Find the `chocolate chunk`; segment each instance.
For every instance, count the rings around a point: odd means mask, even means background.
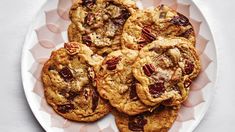
[[[187,26],[191,23],[189,23],[189,19],[183,15],[178,13],[178,16],[174,16],[170,21],[172,24],[180,26]]]
[[[147,120],[143,118],[145,117],[142,115],[138,115],[136,116],[130,117],[132,116],[129,117],[128,128],[133,131],[143,131],[144,129],[144,125],[148,124],[147,123]]]
[[[150,94],[154,95],[158,95],[157,96],[162,94],[165,90],[164,82],[162,81],[160,81],[154,84],[149,85],[149,90]]]
[[[96,109],[98,105],[99,97],[96,91],[94,90],[93,89],[92,98],[92,111],[94,112]]]
[[[87,45],[87,46],[91,46],[92,42],[91,37],[88,35],[84,35],[86,36],[82,36],[82,39],[83,43]]]
[[[120,15],[117,17],[112,19],[113,23],[117,25],[122,26],[130,16],[131,15],[129,11],[125,9],[126,10],[122,10]]]
[[[156,38],[154,35],[154,33],[153,35],[148,27],[143,27],[142,31],[142,35],[144,39],[145,37],[145,40],[149,43],[157,39]]]
[[[96,2],[96,0],[82,0],[82,5],[85,6],[90,9],[93,7]]]
[[[94,23],[95,16],[96,15],[92,13],[88,13],[84,20],[85,23],[90,26],[91,25]]]
[[[108,70],[112,70],[116,69],[116,66],[121,59],[120,57],[115,57],[111,59],[107,61],[106,60],[107,68]]]
[[[184,81],[184,87],[187,88],[192,84],[192,81],[189,79],[188,79]]]
[[[78,96],[78,93],[73,91],[69,91],[68,94],[68,95],[67,99],[70,100],[74,100],[74,98]]]
[[[57,105],[57,109],[59,112],[64,114],[74,109],[74,105],[72,104],[66,104],[62,105]]]
[[[143,70],[145,74],[145,75],[150,76],[155,72],[155,68],[154,65],[150,64],[146,64],[143,66]]]
[[[48,68],[49,72],[51,70],[56,70],[56,66],[54,65],[50,65]]]
[[[129,94],[130,99],[135,100],[133,101],[138,100],[138,97],[136,91],[136,85],[137,81],[134,79],[132,82],[131,86],[130,87],[130,96]]]
[[[191,74],[192,73],[194,69],[194,65],[191,61],[187,60],[185,62],[184,70],[187,75]]]
[[[65,67],[59,71],[59,75],[67,82],[72,80],[73,78],[73,77],[72,73],[68,67]]]

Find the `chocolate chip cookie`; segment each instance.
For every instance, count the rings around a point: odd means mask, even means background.
[[[75,41],[81,42],[92,48],[91,49],[97,54],[105,56],[112,51],[120,49],[121,47],[120,37],[121,37],[123,26],[125,22],[136,9],[135,2],[131,0],[77,0],[72,6],[70,12],[70,19],[74,25],[70,27],[68,32],[69,40],[74,40],[74,38],[80,38]]]
[[[120,131],[121,132],[162,132],[166,132],[170,129],[177,117],[180,106],[172,106],[172,107],[160,105],[159,107],[152,112],[146,112],[142,114],[134,116],[129,116],[121,113],[115,112],[115,121],[117,126]]]
[[[188,18],[172,9],[164,5],[162,5],[154,9],[150,9],[140,10],[135,13],[130,17],[128,19],[125,24],[123,29],[123,33],[121,38],[122,44],[125,48],[126,47],[133,49],[140,49],[147,44],[150,43],[160,36],[165,37],[183,37],[189,40],[190,40],[192,45],[195,45],[195,37],[194,30]]]
[[[136,93],[136,83],[138,82],[134,77],[132,71],[132,65],[135,61],[138,55],[138,51],[136,51],[128,49],[125,49],[121,50],[115,51],[107,55],[102,64],[100,70],[97,74],[97,89],[101,97],[105,98],[105,99],[109,100],[110,104],[117,109],[122,112],[126,113],[130,115],[135,115],[148,110],[151,110],[152,108],[145,105],[140,101]]]
[[[100,97],[96,90],[96,86],[94,82],[95,75],[94,71],[98,65],[102,62],[101,56],[93,55],[93,53],[87,46],[73,42],[70,43],[65,43],[64,47],[52,52],[50,59],[45,63],[42,72],[42,79],[44,87],[44,91],[45,97],[49,105],[60,115],[67,119],[76,121],[87,122],[92,122],[97,120],[109,113],[109,104],[102,99]]]
[[[197,77],[200,71],[200,64],[198,56],[195,49],[192,45],[190,41],[184,38],[165,38],[159,37],[159,38],[141,49],[139,58],[138,59],[133,66],[133,72],[135,77],[139,82],[136,86],[136,90],[139,97],[141,101],[147,105],[153,106],[162,102],[165,101],[164,103],[167,105],[177,105],[181,103],[187,99],[189,91],[189,87],[193,79]]]

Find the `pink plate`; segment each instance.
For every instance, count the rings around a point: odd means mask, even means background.
[[[22,56],[22,79],[26,96],[29,104],[35,116],[39,122],[46,131],[67,132],[81,131],[82,132],[93,132],[97,131],[108,132],[117,132],[118,130],[115,124],[113,116],[111,114],[95,123],[82,123],[72,122],[65,119],[56,114],[46,102],[43,93],[43,89],[40,77],[41,69],[45,61],[49,58],[51,51],[61,47],[63,43],[67,41],[67,28],[70,21],[68,17],[68,11],[73,1],[74,0],[48,0],[41,9],[36,18],[27,35],[23,49]],[[208,108],[215,90],[215,86],[217,75],[217,63],[216,50],[212,35],[205,19],[202,14],[193,2],[189,0],[136,0],[137,4],[140,8],[154,7],[160,4],[165,4],[175,9],[189,18],[195,29],[197,37],[197,42],[196,47],[201,58],[202,70],[197,80],[193,82],[188,100],[183,105],[180,111],[177,119],[170,131],[175,132],[186,132],[193,131],[199,123],[205,114]]]

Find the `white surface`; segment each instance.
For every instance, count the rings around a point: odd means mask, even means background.
[[[0,41],[1,39],[0,52],[1,63],[0,67],[1,71],[0,77],[1,83],[0,101],[1,99],[0,108],[0,131],[9,132],[19,131],[20,132],[41,132],[43,130],[33,116],[29,108],[24,95],[20,75],[20,56],[25,34],[26,33],[31,21],[43,2],[42,0],[36,0],[32,1],[26,0],[0,0]],[[233,125],[235,121],[235,114],[233,113],[235,110],[235,98],[233,98],[235,94],[235,90],[233,86],[233,75],[235,71],[231,68],[235,67],[235,62],[231,62],[234,60],[233,49],[235,52],[235,39],[233,31],[235,30],[235,15],[233,15],[235,1],[231,0],[227,0],[226,3],[221,3],[221,0],[194,0],[203,13],[211,27],[217,48],[218,54],[219,74],[217,90],[212,104],[202,122],[196,130],[198,132],[217,131],[215,132],[224,131],[235,131],[235,125]]]

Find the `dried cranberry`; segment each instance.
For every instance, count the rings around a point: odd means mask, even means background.
[[[143,70],[144,72],[147,76],[151,76],[153,72],[154,74],[155,70],[155,67],[151,64],[146,64],[143,66]]]
[[[187,26],[191,23],[189,23],[189,19],[183,15],[182,14],[178,14],[178,16],[174,16],[170,21],[172,24],[182,26]]]
[[[111,59],[106,62],[107,66],[108,71],[109,70],[113,70],[116,69],[116,66],[121,59],[120,57],[115,57]]]
[[[72,80],[73,79],[73,75],[69,68],[67,67],[65,67],[59,71],[59,74],[66,82]]]
[[[86,36],[82,36],[82,39],[83,43],[87,45],[88,46],[90,46],[92,43],[91,37],[88,35],[84,35]]]
[[[186,59],[185,64],[184,70],[187,75],[188,75],[192,73],[194,69],[194,65],[191,61],[187,60]]]
[[[143,131],[144,129],[144,125],[148,124],[147,123],[147,120],[143,118],[145,117],[142,115],[137,115],[139,116],[129,117],[128,128],[133,131]]]
[[[57,108],[58,111],[64,114],[68,112],[69,112],[69,111],[74,109],[74,105],[72,104],[65,104],[63,105],[58,105]]]
[[[96,91],[94,90],[93,89],[92,100],[92,111],[94,112],[96,109],[98,105],[99,97]]]
[[[179,35],[179,37],[189,38],[190,34],[194,33],[193,32],[193,29],[191,28],[187,30]]]
[[[82,0],[82,5],[87,7],[88,8],[92,8],[93,6],[96,2],[96,0]]]
[[[159,95],[165,91],[164,81],[163,83],[163,81],[159,81],[161,82],[158,82],[154,84],[149,85],[149,90],[150,94],[157,95]]]

